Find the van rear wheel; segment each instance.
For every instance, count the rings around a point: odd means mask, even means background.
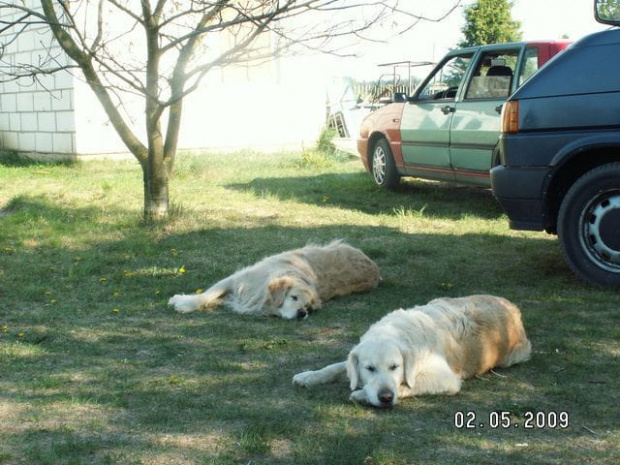
[[[558,216],[558,235],[563,253],[570,267],[584,281],[599,286],[611,287],[620,286],[620,163],[610,163],[591,170],[579,178],[568,191],[561,205]]]

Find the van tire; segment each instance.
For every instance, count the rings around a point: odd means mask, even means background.
[[[561,204],[558,216],[558,237],[565,258],[572,270],[583,280],[591,284],[602,287],[620,287],[620,163],[616,162],[599,166],[587,172],[578,179],[568,191]]]

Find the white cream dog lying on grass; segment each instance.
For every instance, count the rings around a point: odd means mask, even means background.
[[[506,367],[530,359],[531,346],[523,326],[520,311],[515,305],[503,298],[486,295],[478,295],[462,298],[438,298],[425,305],[392,312],[370,327],[350,353],[346,362],[335,363],[317,371],[309,371],[297,374],[293,379],[294,384],[306,387],[349,379],[351,391],[351,400],[377,407],[391,407],[403,398],[423,394],[456,394],[460,389],[462,380],[488,371],[495,367]]]
[[[304,319],[310,310],[320,307],[322,303],[336,297],[370,290],[378,286],[381,279],[378,266],[361,251],[338,240],[324,246],[309,246],[268,257],[257,263],[241,270],[215,284],[202,294],[190,295],[175,295],[167,303],[180,313],[186,313],[224,303],[237,313],[254,313],[277,316],[288,319]]]

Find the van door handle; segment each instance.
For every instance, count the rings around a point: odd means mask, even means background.
[[[495,111],[499,114],[501,114],[502,109],[503,105],[503,104],[501,105],[497,105],[499,106],[495,107]]]
[[[456,107],[451,106],[448,105],[443,107],[442,106],[441,110],[443,114],[448,115],[449,113],[453,113],[456,111]]]

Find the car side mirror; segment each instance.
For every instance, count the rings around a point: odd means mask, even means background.
[[[595,17],[598,22],[602,23],[616,26],[620,26],[620,0],[594,0]]]

